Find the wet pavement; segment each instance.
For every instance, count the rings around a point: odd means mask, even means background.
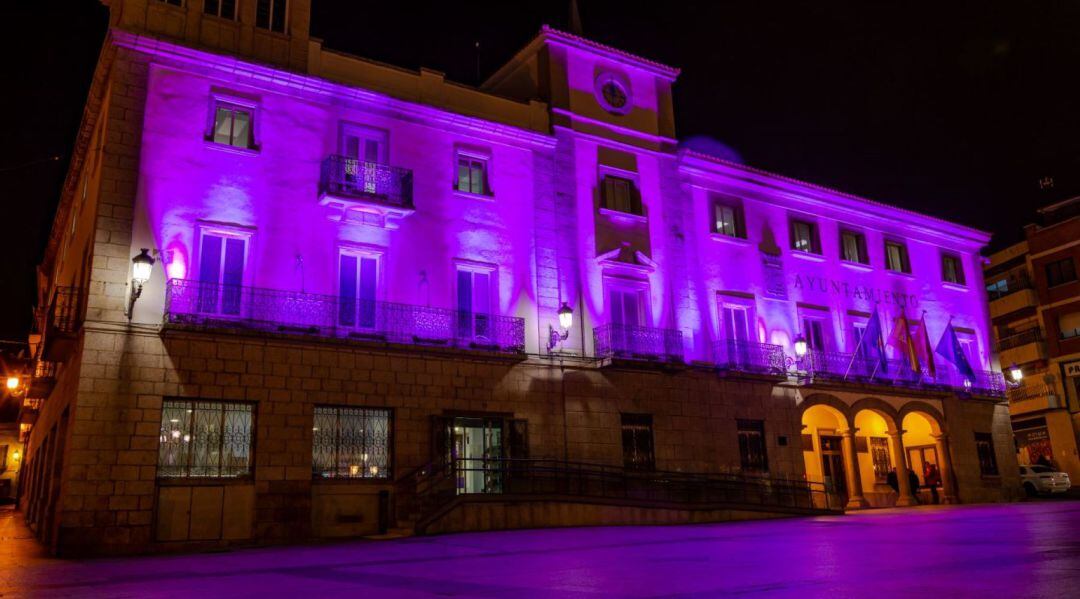
[[[0,596],[197,597],[359,596],[364,597],[709,597],[725,595],[863,597],[1080,597],[1080,501],[1046,501],[1004,505],[933,507],[863,512],[844,516],[689,526],[558,529],[477,533],[403,539],[239,550],[225,553],[71,561],[48,558],[36,553],[10,513],[0,514]]]

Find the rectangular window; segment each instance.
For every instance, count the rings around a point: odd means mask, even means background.
[[[285,33],[286,10],[287,0],[256,0],[256,27],[280,33]]]
[[[609,293],[610,323],[619,325],[638,326],[643,326],[644,311],[642,304],[641,291],[633,289],[610,288]]]
[[[1072,282],[1077,280],[1074,262],[1071,258],[1066,258],[1046,264],[1045,269],[1048,287],[1052,287]]]
[[[606,209],[640,216],[644,214],[640,193],[634,181],[627,178],[610,175],[604,175],[601,182],[601,206]]]
[[[183,7],[183,0],[156,0],[161,3],[179,7]]]
[[[204,0],[204,14],[212,15],[230,20],[235,20],[236,0]]]
[[[1009,294],[1009,288],[1008,279],[1000,279],[1000,280],[989,283],[986,286],[988,294],[991,300],[999,299]]]
[[[624,461],[624,467],[629,470],[655,470],[655,463],[652,416],[647,414],[621,414],[622,441]]]
[[[390,409],[380,409],[352,407],[315,406],[313,419],[312,466],[314,478],[349,478],[388,479],[391,475],[392,415]]]
[[[5,445],[0,445],[0,473],[6,472],[7,468],[7,463],[8,445],[4,444]]]
[[[211,401],[186,400],[164,400],[162,408],[158,464],[158,478],[184,477],[234,478],[250,475],[252,462],[253,408],[251,404]]]
[[[215,143],[245,149],[255,149],[252,132],[253,116],[253,108],[216,100],[214,104],[214,122],[210,140]]]
[[[823,320],[818,318],[804,317],[803,321],[804,331],[803,333],[806,340],[808,349],[812,350],[823,351],[827,349],[827,342]]]
[[[901,243],[893,241],[885,241],[886,268],[891,271],[905,273],[911,273],[906,246]]]
[[[747,306],[726,304],[721,307],[722,320],[723,318],[721,334],[724,339],[728,340],[745,342],[751,340],[751,319],[749,315],[749,310]]]
[[[743,218],[742,207],[734,203],[718,201],[714,203],[713,226],[713,232],[735,238],[746,238]]]
[[[378,257],[371,255],[360,255],[348,253],[342,253],[339,258],[339,324],[343,326],[370,329],[376,328],[378,279]]]
[[[871,456],[876,484],[886,484],[888,474],[892,468],[888,439],[883,437],[869,437],[869,449]]]
[[[199,307],[201,312],[229,315],[240,315],[242,306],[244,271],[246,259],[247,238],[243,237],[213,233],[203,233],[200,247],[199,290]]]
[[[869,264],[869,259],[866,244],[865,235],[860,233],[848,230],[841,230],[841,243],[842,259],[848,262],[862,264]]]
[[[485,340],[490,339],[492,335],[491,326],[492,289],[494,271],[490,270],[483,270],[459,268],[457,272],[457,286],[458,336],[463,338]]]
[[[981,476],[996,476],[999,474],[993,442],[991,433],[982,433],[976,432],[974,435]]]
[[[764,431],[764,422],[760,420],[737,419],[737,429],[741,469],[745,472],[754,472],[759,473],[768,472],[768,464]]]
[[[810,253],[819,254],[821,253],[816,223],[799,220],[791,220],[791,247],[796,250]]]
[[[958,256],[947,254],[942,255],[942,278],[945,282],[963,285],[965,282],[965,278],[962,263]]]
[[[1080,337],[1080,312],[1070,312],[1060,315],[1058,319],[1059,335],[1061,339],[1070,339]]]
[[[488,183],[488,159],[469,155],[459,154],[457,161],[457,176],[455,190],[478,195],[491,195]]]

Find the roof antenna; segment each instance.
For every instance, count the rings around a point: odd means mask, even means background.
[[[570,32],[579,36],[584,36],[578,4],[576,0],[571,0],[570,5],[570,17],[569,24]]]
[[[477,39],[474,44],[475,49],[476,53],[476,77],[477,85],[480,85],[482,83],[481,76],[481,64],[480,47],[480,43]]]

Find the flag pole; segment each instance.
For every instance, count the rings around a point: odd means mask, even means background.
[[[857,344],[854,352],[850,360],[844,376],[842,380],[845,381],[849,375],[855,359],[862,344],[865,338],[865,328],[864,330],[864,334],[860,336],[860,338]],[[876,314],[877,303],[875,300],[874,311]],[[871,318],[873,317],[874,313],[872,313]],[[869,326],[869,320],[868,323]]]

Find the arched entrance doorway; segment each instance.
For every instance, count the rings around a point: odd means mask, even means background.
[[[910,478],[912,483],[918,483],[916,495],[921,503],[955,503],[955,496],[953,492],[951,460],[948,451],[947,438],[942,429],[939,416],[923,409],[910,409],[904,414],[902,420],[904,456],[911,471]]]
[[[829,505],[838,505],[848,509],[865,507],[866,503],[858,477],[858,469],[855,464],[853,435],[846,412],[835,402],[820,401],[806,407],[802,413],[804,466],[808,482],[822,483],[828,496]]]
[[[858,465],[863,494],[871,507],[909,506],[913,503],[912,488],[907,477],[900,474],[907,472],[900,431],[896,424],[896,411],[880,400],[869,398],[856,403],[851,410],[854,414],[856,459]]]

